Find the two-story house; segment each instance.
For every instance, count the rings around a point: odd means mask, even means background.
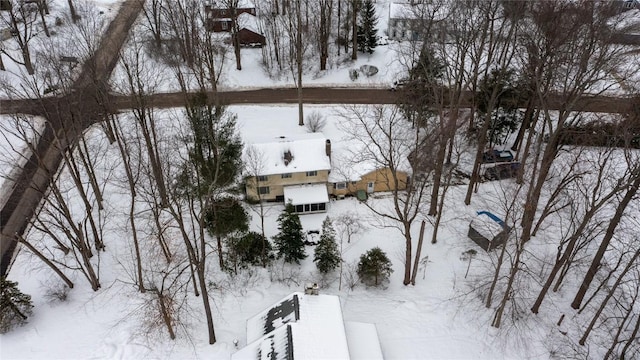
[[[292,136],[281,136],[266,142],[250,144],[245,151],[245,164],[251,163],[255,164],[245,175],[247,199],[254,201],[268,201],[291,202],[299,213],[322,212],[327,210],[329,199],[327,184],[331,166],[331,141],[320,133],[311,133]]]
[[[389,5],[389,16],[387,34],[389,39],[401,41],[406,40],[412,41],[421,40],[421,37],[426,35],[440,37],[445,36],[445,32],[438,24],[448,16],[448,8],[447,0],[427,0],[421,1],[416,0],[412,1],[403,1],[391,2]],[[425,26],[431,27],[426,33]]]
[[[256,9],[254,4],[247,0],[240,0],[235,3],[236,0],[211,0],[205,6],[205,10],[206,26],[209,31],[218,32],[228,32],[233,33],[234,22],[237,23],[237,36],[241,45],[246,46],[261,46],[265,44],[266,40],[260,29],[256,15]]]
[[[210,0],[205,5],[205,14],[207,29],[214,32],[231,32],[234,19],[238,17],[241,14],[246,13],[255,16],[256,12],[255,5],[251,2],[247,0],[240,0],[234,8],[230,8],[229,4],[233,3],[236,1],[226,0]]]

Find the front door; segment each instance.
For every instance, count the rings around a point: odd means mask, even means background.
[[[368,182],[367,185],[367,193],[373,193],[374,191],[374,182]]]

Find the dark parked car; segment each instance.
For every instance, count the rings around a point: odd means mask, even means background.
[[[521,166],[521,162],[512,162],[508,163],[495,164],[495,166],[487,168],[484,173],[484,178],[490,181],[493,180],[499,180],[512,178],[516,177],[517,174]]]
[[[396,81],[395,81],[389,89],[389,90],[394,91],[396,91],[403,88],[410,82],[409,79],[401,79]]]
[[[495,163],[512,162],[514,159],[512,152],[508,150],[491,150],[483,153],[483,157],[482,162],[485,163]]]

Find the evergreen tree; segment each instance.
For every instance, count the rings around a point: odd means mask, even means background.
[[[0,280],[0,334],[6,333],[16,326],[25,324],[27,319],[32,313],[32,309],[33,307],[30,296],[22,293],[17,287],[17,282],[13,282],[3,277]]]
[[[261,265],[266,266],[274,257],[271,243],[261,233],[253,232],[237,233],[227,238],[227,245],[228,249],[227,258],[229,263],[233,265],[235,271],[237,272],[237,266],[244,267],[248,265]]]
[[[247,213],[240,201],[232,196],[227,195],[217,199],[213,199],[208,203],[208,207],[205,211],[205,225],[210,235],[216,238],[219,253],[223,254],[222,239],[235,232],[246,232],[248,229],[249,218]],[[223,270],[225,266],[222,256],[219,256],[219,264]]]
[[[488,120],[489,122],[487,129],[486,138],[490,147],[496,144],[502,145],[510,134],[518,129],[519,125],[522,121],[523,114],[518,107],[518,99],[522,97],[522,87],[517,82],[514,71],[510,69],[493,69],[491,73],[484,77],[480,83],[478,91],[478,127],[483,129],[483,123]]]
[[[190,100],[186,113],[190,128],[190,138],[192,145],[189,151],[189,162],[185,165],[182,173],[178,179],[178,184],[181,189],[200,196],[208,196],[215,190],[235,191],[242,168],[242,151],[243,145],[236,129],[236,115],[227,112],[225,108],[220,106],[214,106],[207,104],[206,94],[197,94]]]
[[[365,0],[359,14],[359,23],[357,29],[357,36],[358,50],[361,52],[365,52],[372,54],[377,44],[377,31],[376,26],[378,19],[375,12],[375,8],[372,0]]]
[[[224,269],[222,237],[234,230],[244,230],[241,219],[237,219],[230,223],[216,220],[219,214],[217,210],[223,211],[227,203],[236,211],[238,206],[231,206],[229,194],[238,192],[242,165],[242,151],[243,145],[236,129],[236,115],[226,112],[224,107],[208,104],[206,93],[198,93],[191,98],[186,109],[186,115],[190,129],[187,139],[190,144],[188,151],[189,161],[184,162],[181,173],[178,175],[176,188],[181,196],[193,200],[198,199],[201,212],[198,217],[204,221],[209,233],[216,236],[219,262],[220,268]]]
[[[322,227],[322,234],[319,242],[315,249],[314,256],[314,260],[318,269],[323,275],[335,270],[340,263],[341,259],[336,240],[336,233],[331,220],[328,216],[323,222]]]
[[[388,278],[393,271],[390,260],[388,258],[385,252],[378,247],[376,247],[363,254],[360,258],[357,269],[357,273],[361,281],[368,285],[378,286],[380,284],[384,281],[388,280]]]
[[[299,261],[307,257],[304,246],[304,236],[301,223],[298,214],[295,213],[295,209],[291,203],[288,203],[285,208],[284,212],[280,214],[277,220],[279,232],[274,238],[278,257],[284,257],[285,262],[299,264]]]

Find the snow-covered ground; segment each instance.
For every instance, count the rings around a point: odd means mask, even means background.
[[[326,214],[303,215],[301,219],[305,230],[319,230],[325,216],[337,218],[346,213],[355,213],[367,222],[366,231],[344,246],[345,263],[356,262],[360,254],[377,245],[389,254],[395,270],[386,289],[371,289],[360,285],[353,289],[339,289],[335,281],[320,291],[340,297],[345,320],[375,323],[386,359],[545,359],[549,357],[549,339],[559,337],[557,330],[552,326],[557,320],[557,309],[524,319],[518,324],[527,330],[526,340],[520,331],[497,330],[490,327],[492,311],[484,309],[480,299],[465,295],[470,282],[464,278],[468,263],[460,255],[470,249],[477,249],[478,255],[471,263],[469,280],[480,275],[490,264],[490,257],[466,237],[467,227],[477,210],[488,209],[499,212],[495,200],[509,181],[483,183],[470,206],[463,206],[465,186],[453,186],[448,195],[437,244],[426,242],[421,256],[429,259],[420,269],[416,285],[404,287],[402,281],[404,239],[396,229],[376,227],[367,208],[353,199],[334,201]],[[170,341],[166,333],[147,333],[141,324],[145,306],[123,267],[122,260],[130,256],[130,235],[125,228],[126,217],[117,211],[119,195],[106,193],[113,205],[106,238],[107,250],[101,257],[101,289],[94,293],[79,276],[74,278],[76,285],[65,302],[53,301],[47,297],[60,281],[27,251],[21,251],[9,277],[18,282],[22,291],[33,296],[34,314],[26,325],[0,337],[0,358],[5,359],[134,359],[143,358],[176,359],[199,358],[227,359],[236,350],[232,342],[238,338],[240,347],[246,343],[245,330],[246,320],[291,292],[301,290],[304,283],[318,279],[313,262],[308,257],[297,271],[296,283],[271,282],[269,274],[260,269],[231,278],[222,274],[212,274],[213,283],[214,319],[218,341],[213,347],[207,344],[206,324],[202,315],[200,299],[190,295],[188,301],[192,310],[184,320],[191,337],[179,336],[176,341]],[[304,84],[316,86],[386,86],[399,77],[404,66],[398,62],[396,51],[401,43],[378,47],[373,55],[361,55],[355,64],[332,65],[325,74],[305,74]],[[297,125],[297,108],[290,106],[232,106],[228,109],[237,114],[239,130],[245,143],[286,134],[304,133],[306,129]],[[292,81],[269,79],[261,69],[260,49],[243,49],[243,71],[235,71],[231,60],[221,83],[221,89],[291,86]],[[336,123],[340,120],[337,107],[305,106],[305,113],[318,109],[327,117],[328,123],[323,132],[332,142],[335,152],[348,145],[341,141],[343,136]],[[90,138],[109,161],[116,162],[119,155],[114,145],[109,146],[100,131],[93,129]],[[365,64],[376,65],[381,71],[371,78],[361,77],[352,83],[347,70]],[[277,231],[276,219],[283,207],[276,204],[267,206],[266,235],[273,236]],[[527,246],[541,249],[541,253],[554,252],[547,245],[556,235],[550,228]],[[95,1],[108,17],[121,1]],[[163,121],[163,134],[170,134],[181,122]],[[4,150],[16,144],[16,140],[8,136],[0,138]],[[165,91],[175,89],[173,81],[168,79],[158,90]],[[3,161],[0,170],[3,175],[11,171],[11,161]],[[180,110],[161,112],[158,117],[181,116]],[[3,76],[18,78],[21,71],[15,67]],[[385,14],[386,1],[378,1],[379,14]],[[252,229],[258,230],[258,217],[253,214]],[[418,238],[419,223],[413,227],[414,241]],[[432,228],[428,223],[425,239],[430,239]],[[60,0],[54,3],[61,9],[67,2]],[[383,203],[390,200],[382,196],[377,201]],[[385,19],[378,26],[384,28]],[[312,246],[306,251],[312,255]]]
[[[0,115],[0,206],[3,206],[5,197],[13,183],[12,181],[19,172],[21,167],[27,160],[30,153],[28,141],[35,144],[44,124],[44,120],[40,118],[36,118],[29,116],[20,116],[16,117],[7,115]]]
[[[33,296],[35,311],[28,324],[0,337],[2,359],[35,359],[48,358],[65,359],[204,358],[227,359],[235,350],[233,340],[238,338],[240,347],[246,343],[245,324],[246,320],[289,293],[301,290],[304,283],[319,281],[312,258],[312,247],[307,248],[308,257],[296,271],[295,283],[272,282],[265,270],[259,268],[250,275],[246,272],[234,278],[219,273],[211,274],[215,321],[218,343],[209,346],[199,298],[189,295],[190,315],[185,319],[191,339],[180,335],[176,341],[170,341],[164,332],[144,333],[142,303],[123,266],[131,254],[130,236],[126,229],[126,213],[118,202],[122,194],[106,193],[112,204],[106,234],[107,251],[101,255],[101,289],[94,293],[79,275],[75,277],[76,285],[63,303],[46,297],[60,281],[27,251],[21,251],[10,274],[10,279],[18,281],[22,291]],[[373,289],[359,285],[351,290],[345,287],[339,291],[336,280],[320,291],[340,296],[345,321],[373,322],[377,327],[384,356],[389,359],[496,359],[548,358],[545,343],[547,334],[542,326],[533,330],[525,346],[520,340],[520,334],[494,330],[489,326],[491,311],[483,310],[480,300],[463,296],[468,284],[464,277],[468,262],[461,260],[462,253],[472,248],[479,253],[470,265],[470,280],[490,263],[489,256],[466,237],[467,227],[476,210],[489,209],[499,213],[493,200],[502,191],[501,182],[483,183],[471,206],[462,205],[465,187],[452,187],[436,245],[429,244],[432,227],[428,223],[422,257],[429,260],[420,269],[415,286],[402,286],[404,240],[395,228],[379,228],[367,208],[354,199],[332,201],[327,213],[300,216],[305,231],[319,229],[325,216],[337,218],[346,213],[355,214],[366,222],[366,231],[356,236],[350,244],[345,243],[343,256],[347,264],[355,262],[361,254],[375,246],[382,248],[392,261],[394,270],[387,288]],[[238,126],[244,141],[283,134],[304,133],[306,129],[297,125],[297,107],[232,106],[228,109],[238,115]],[[306,106],[306,111],[316,110],[325,115],[328,121],[323,133],[335,143],[335,150],[345,146],[338,126],[338,107]],[[90,131],[92,147],[114,161],[118,156],[115,145],[109,146],[101,132]],[[282,204],[267,205],[266,234],[270,237],[277,233],[276,218],[283,209]],[[181,126],[180,121],[161,121],[162,134],[169,136]],[[157,115],[168,119],[182,112],[175,109]],[[251,211],[253,228],[258,231],[259,217]],[[419,223],[413,229],[414,240],[418,238]],[[376,200],[382,204],[390,199],[382,195]],[[541,324],[548,322],[541,314]]]

